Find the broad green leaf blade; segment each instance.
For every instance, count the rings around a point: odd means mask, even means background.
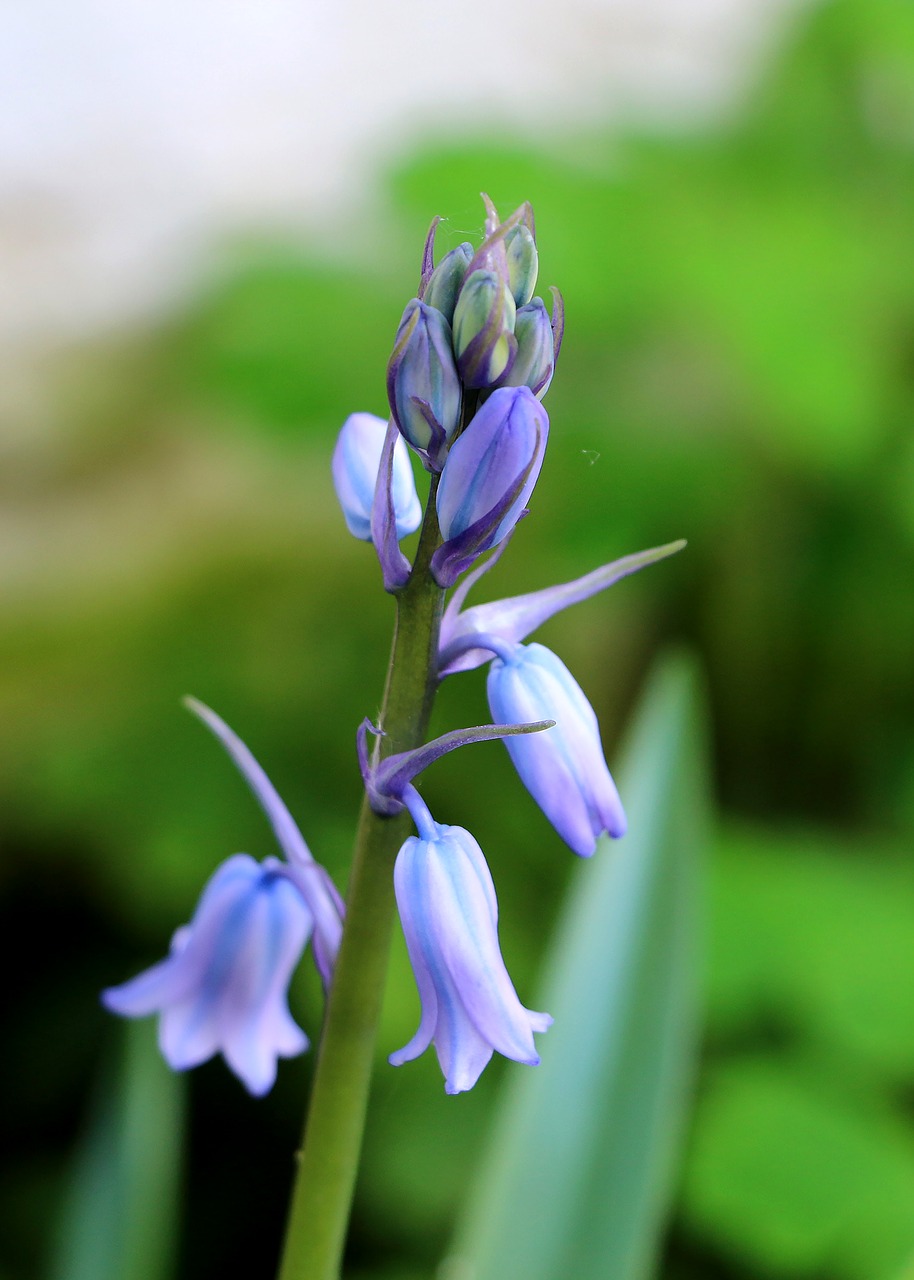
[[[60,1225],[56,1255],[50,1273],[52,1280],[165,1280],[172,1274],[178,1213],[178,1190],[183,1132],[184,1080],[167,1069],[158,1054],[152,1023],[126,1023],[121,1062],[101,1082],[89,1124],[76,1156]]]
[[[543,997],[532,1006],[553,1013],[556,1023],[540,1042],[542,1061],[538,1068],[512,1070],[493,1128],[493,1139],[450,1260],[454,1275],[479,1280],[644,1280],[654,1266],[684,1123],[697,1042],[699,967],[699,867],[706,826],[705,746],[696,676],[690,661],[678,656],[666,659],[651,679],[628,741],[619,781],[629,817],[629,835],[611,847],[607,840],[577,871],[547,965]]]

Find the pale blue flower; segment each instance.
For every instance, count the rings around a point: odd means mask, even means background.
[[[419,1029],[407,1045],[389,1057],[395,1067],[418,1057],[433,1042],[450,1095],[471,1089],[495,1050],[514,1060],[531,1065],[539,1063],[532,1033],[546,1031],[552,1020],[548,1014],[529,1011],[520,1002],[501,955],[497,930],[497,903],[492,878],[481,850],[471,834],[461,827],[436,824],[411,786],[403,793],[421,834],[405,841],[395,864],[395,888],[400,917],[422,1005]]]
[[[345,906],[327,870],[315,860],[298,826],[267,775],[249,749],[218,714],[198,700],[188,697],[184,703],[210,730],[221,743],[239,770],[261,806],[273,830],[281,850],[288,861],[285,872],[298,888],[313,919],[313,954],[325,991],[329,989],[336,957],[340,946]]]
[[[505,744],[522,781],[565,842],[580,856],[592,856],[600,835],[623,836],[627,824],[619,795],[605,762],[596,715],[577,682],[558,657],[542,645],[500,645],[493,641],[491,646],[498,655],[491,665],[487,683],[489,702],[494,718],[519,721],[552,718],[557,723],[546,733],[505,738]]]
[[[368,412],[350,414],[341,428],[332,458],[332,475],[337,495],[349,531],[359,540],[372,541],[372,510],[388,422]],[[399,437],[394,447],[391,489],[398,540],[418,529],[422,516],[422,509],[417,493],[406,443]]]
[[[308,1039],[292,1018],[287,1007],[287,987],[312,930],[312,916],[283,863],[270,857],[262,865],[246,854],[236,854],[221,865],[207,883],[190,924],[176,931],[168,957],[124,984],[106,990],[101,998],[110,1011],[133,1018],[159,1013],[159,1043],[164,1058],[173,1069],[182,1070],[197,1066],[219,1052],[252,1094],[264,1095],[274,1084],[278,1058],[298,1055],[308,1047]]]

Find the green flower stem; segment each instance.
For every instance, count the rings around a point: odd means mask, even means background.
[[[373,813],[365,799],[362,804],[347,899],[347,915],[329,999],[292,1201],[279,1280],[338,1280],[360,1152],[395,909],[392,864],[411,827],[408,813],[385,819]],[[437,477],[433,478],[416,560],[410,580],[397,599],[397,620],[380,721],[386,735],[379,740],[382,756],[413,748],[424,743],[437,681],[437,653],[443,594],[429,572],[429,560],[440,539],[435,508]]]

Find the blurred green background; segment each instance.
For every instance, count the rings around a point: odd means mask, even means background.
[[[385,412],[384,367],[431,215],[444,214],[439,251],[481,232],[481,189],[505,212],[530,198],[537,214],[542,284],[562,287],[569,321],[558,376],[547,400],[553,431],[533,513],[485,591],[515,593],[574,576],[625,553],[684,535],[689,550],[550,623],[540,635],[573,669],[599,713],[609,760],[650,663],[667,640],[689,642],[707,666],[720,820],[710,871],[707,1026],[696,1104],[662,1274],[667,1280],[904,1280],[914,1263],[914,7],[906,0],[839,0],[815,9],[735,120],[674,138],[595,129],[530,145],[490,136],[406,155],[387,181],[384,224],[368,226],[335,261],[299,243],[239,245],[205,295],[154,330],[78,350],[58,373],[55,432],[0,477],[9,550],[0,580],[0,817],[5,1009],[4,1166],[0,1191],[0,1278],[24,1280],[48,1274],[48,1227],[63,1203],[69,1156],[97,1081],[123,1030],[98,1007],[97,991],[158,957],[216,863],[234,851],[273,853],[265,824],[230,765],[178,702],[189,691],[216,707],[258,755],[342,888],[359,792],[353,730],[380,698],[392,617],[370,550],[347,536],[328,481],[337,427],[352,409]],[[471,1095],[447,1099],[431,1057],[401,1070],[378,1069],[349,1259],[352,1277],[430,1278],[473,1170],[504,1064],[495,1062]],[[283,1220],[293,1145],[312,1060],[286,1063],[268,1100],[252,1102],[218,1061],[192,1074],[180,1276],[269,1275]],[[528,991],[573,860],[513,777],[505,751],[491,744],[440,764],[425,785],[434,813],[474,830],[490,857],[501,901],[503,949],[522,997]],[[378,1061],[412,1035],[418,1007],[404,949],[397,944]],[[478,672],[444,685],[435,722],[440,729],[487,718]],[[303,971],[293,995],[299,1021],[316,1035],[320,1005],[316,982]]]

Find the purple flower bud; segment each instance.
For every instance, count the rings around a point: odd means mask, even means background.
[[[446,1082],[446,1093],[455,1094],[472,1088],[495,1050],[516,1061],[534,1065],[539,1062],[532,1033],[545,1031],[552,1021],[548,1014],[532,1012],[521,1004],[501,956],[497,932],[497,903],[491,875],[479,845],[465,829],[437,824],[427,814],[421,836],[408,839],[398,855],[395,868],[395,890],[404,933],[422,1005],[420,1025],[412,1040],[388,1059],[396,1067],[419,1056],[433,1041]]]
[[[277,1058],[297,1055],[308,1047],[307,1037],[290,1017],[285,993],[311,931],[312,917],[282,863],[269,857],[262,865],[246,854],[237,854],[221,865],[207,883],[191,923],[175,932],[169,956],[130,981],[102,992],[103,1003],[111,1011],[131,1018],[160,1013],[159,1042],[164,1058],[175,1071],[199,1065],[221,1050],[228,1065],[253,1095],[264,1095],[275,1081]]]
[[[417,299],[412,299],[403,313],[387,372],[387,391],[392,414],[402,435],[416,450],[429,470],[440,470],[447,452],[447,446],[460,420],[462,389],[453,357],[451,328],[446,318],[433,307]]]
[[[519,308],[516,315],[515,334],[518,346],[517,354],[509,372],[501,380],[500,386],[528,386],[539,399],[545,394],[552,379],[555,366],[553,332],[551,322],[544,303],[539,297]]]
[[[353,413],[347,418],[339,434],[332,460],[332,472],[335,489],[350,533],[361,540],[372,541],[371,516],[384,440],[388,425],[385,420],[367,412]],[[422,517],[422,509],[418,497],[405,441],[400,436],[394,448],[392,491],[396,521],[396,536],[401,539],[418,528]]]
[[[453,446],[443,472],[436,499],[439,523],[444,542],[434,554],[431,568],[441,586],[450,586],[479,554],[497,545],[508,535],[524,511],[541,469],[549,428],[547,413],[528,387],[498,389],[491,394]]]
[[[428,281],[422,300],[442,313],[448,321],[452,323],[458,294],[466,276],[468,265],[474,255],[471,243],[465,242],[448,252],[434,269]]]
[[[616,838],[625,834],[626,820],[616,788],[605,762],[597,719],[582,690],[561,661],[546,647],[536,644],[505,646],[491,666],[486,689],[494,718],[519,721],[553,718],[557,725],[546,733],[504,739],[520,778],[559,834],[578,855],[589,856],[595,851],[597,838],[605,832]]]
[[[493,386],[510,368],[516,353],[514,334],[516,306],[508,284],[495,271],[475,270],[468,275],[459,294],[454,313],[454,348],[460,375],[467,387],[480,389]]]

